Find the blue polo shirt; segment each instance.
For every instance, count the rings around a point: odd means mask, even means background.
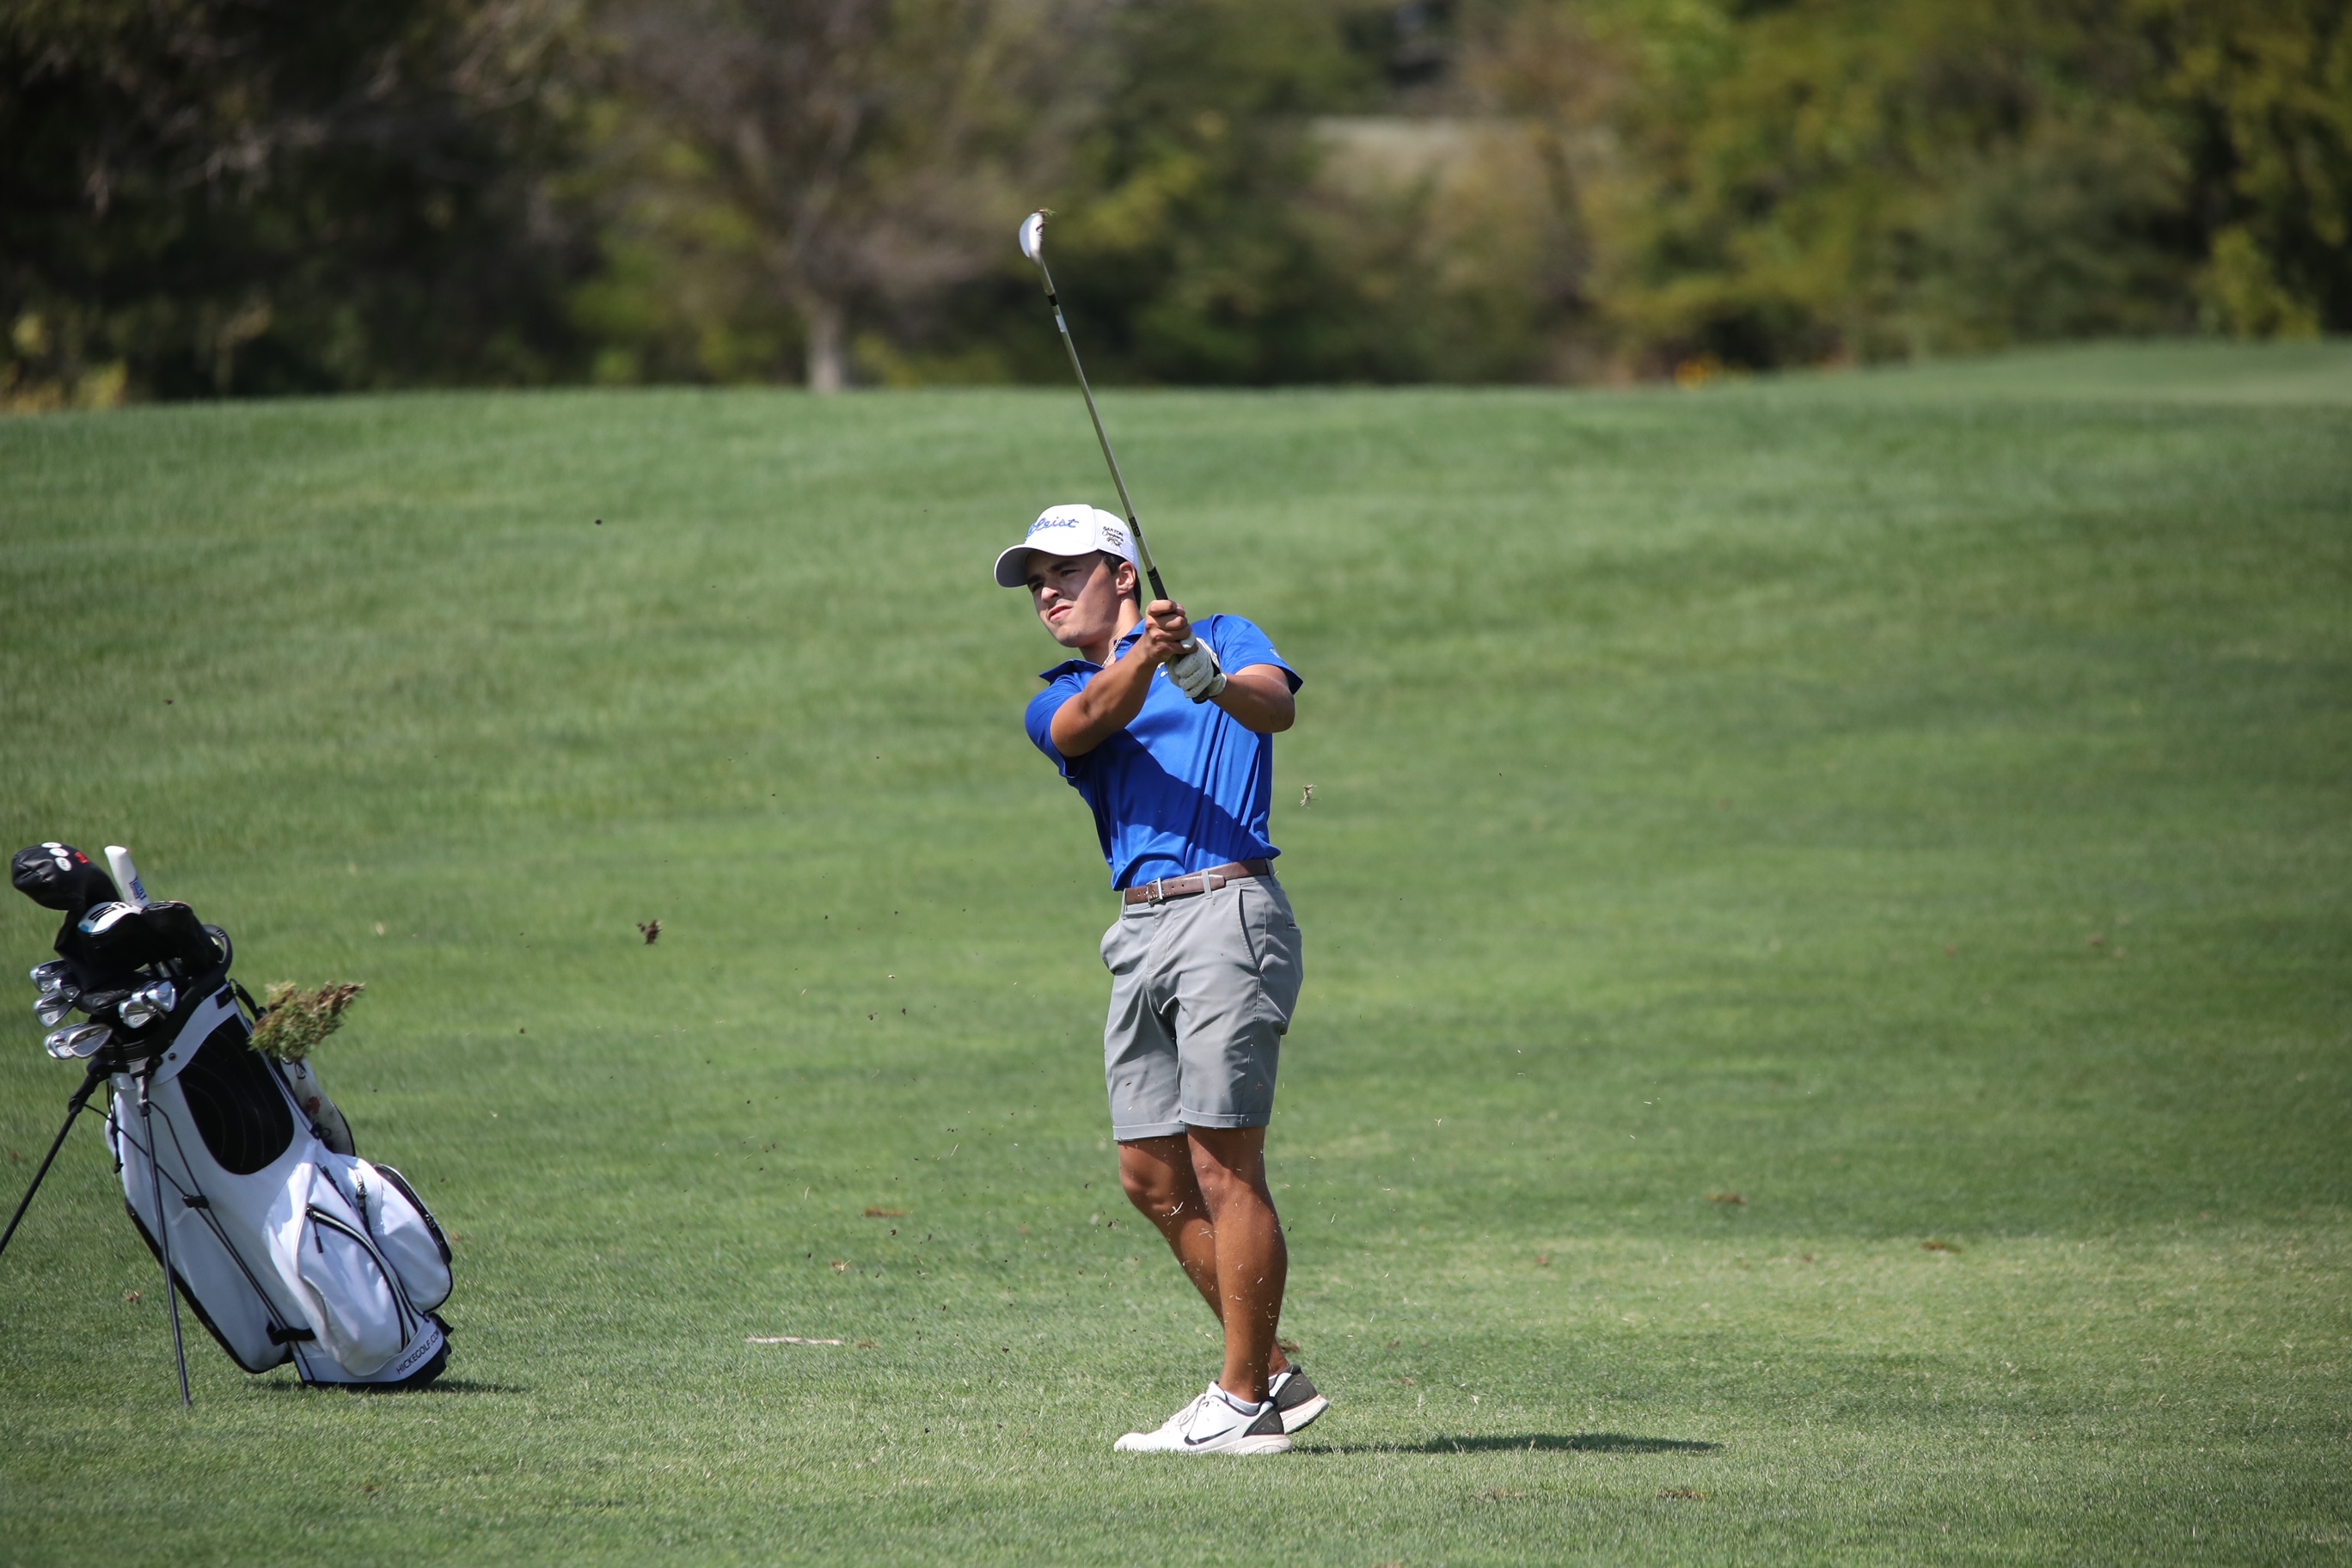
[[[1142,709],[1128,727],[1083,756],[1065,758],[1052,742],[1051,727],[1055,712],[1103,669],[1091,660],[1071,659],[1040,674],[1047,688],[1030,701],[1024,717],[1028,735],[1089,805],[1116,889],[1236,861],[1279,856],[1267,836],[1273,771],[1273,737],[1252,732],[1212,702],[1194,704],[1162,669],[1156,671]],[[1260,664],[1281,667],[1294,692],[1301,683],[1258,626],[1237,616],[1213,616],[1194,624],[1194,634],[1209,642],[1228,674]],[[1115,661],[1144,633],[1141,623],[1111,650]]]

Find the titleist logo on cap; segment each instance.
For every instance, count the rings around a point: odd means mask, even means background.
[[[1133,562],[1138,554],[1133,534],[1118,515],[1085,503],[1066,503],[1048,508],[1028,525],[1023,542],[999,553],[994,575],[1000,586],[1018,588],[1026,582],[1026,555],[1033,548],[1069,558],[1101,550]],[[1040,542],[1039,535],[1050,536]]]

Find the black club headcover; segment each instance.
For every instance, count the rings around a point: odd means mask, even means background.
[[[114,900],[121,897],[109,873],[77,848],[56,841],[26,847],[13,856],[11,881],[15,888],[41,906],[64,912],[68,924],[79,921],[92,905]]]

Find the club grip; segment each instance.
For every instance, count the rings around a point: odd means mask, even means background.
[[[104,852],[109,866],[123,900],[143,910],[151,901],[142,882],[129,847],[121,846],[107,846]]]

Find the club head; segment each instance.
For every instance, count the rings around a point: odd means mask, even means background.
[[[47,1051],[57,1059],[87,1059],[111,1040],[111,1030],[104,1025],[87,1024],[82,1026],[55,1030],[43,1041]]]
[[[117,900],[93,905],[78,924],[78,929],[86,935],[96,935],[107,933],[139,912],[137,907],[130,903]]]
[[[61,989],[68,982],[70,967],[65,961],[61,959],[46,962],[29,970],[29,976],[44,994]]]
[[[125,1026],[134,1030],[143,1028],[157,1018],[169,1016],[176,1006],[177,996],[176,988],[171,981],[158,981],[139,989],[118,1006],[117,1015]]]
[[[1019,244],[1024,256],[1034,264],[1043,265],[1042,249],[1043,230],[1050,211],[1042,209],[1031,214],[1022,224],[1019,230]]]
[[[68,985],[58,990],[46,994],[36,1005],[37,1016],[44,1026],[58,1026],[66,1018],[80,994],[79,988]]]

